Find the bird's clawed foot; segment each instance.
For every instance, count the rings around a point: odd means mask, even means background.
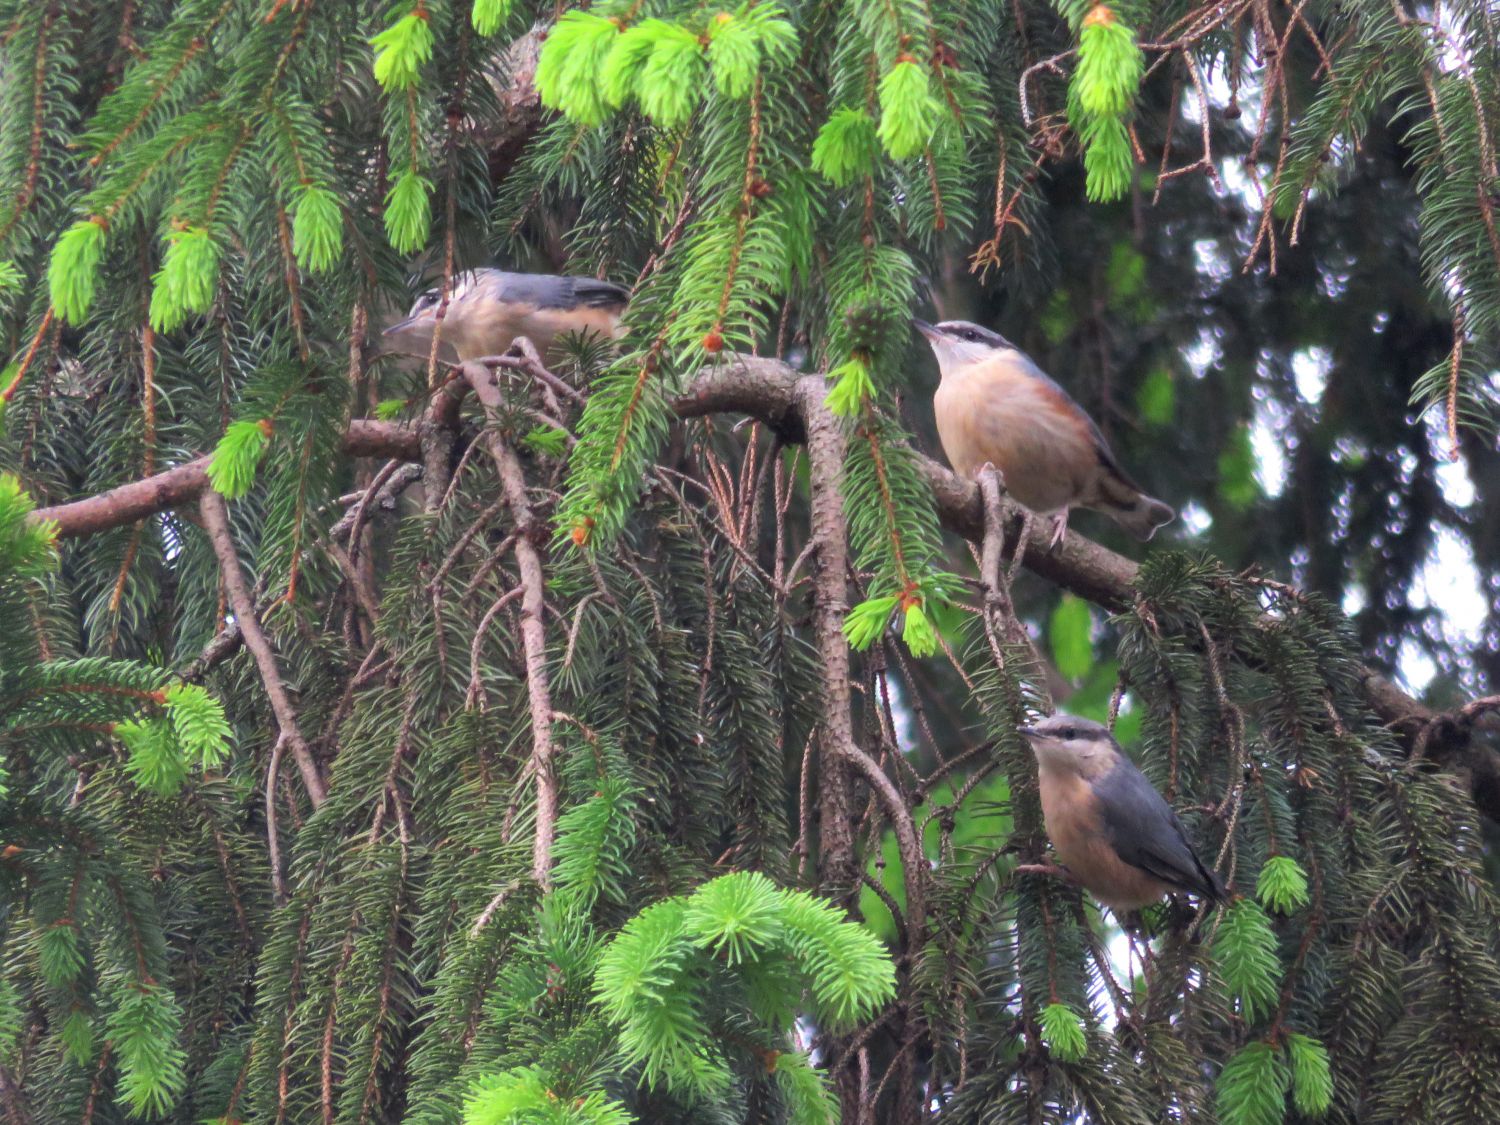
[[[1065,507],[1057,518],[1053,534],[1048,545],[1048,554],[1052,553],[1065,536],[1068,523],[1069,509]]]

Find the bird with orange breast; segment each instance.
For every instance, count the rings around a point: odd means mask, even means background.
[[[1019,730],[1028,739],[1038,762],[1039,789],[1046,831],[1063,866],[1100,902],[1119,912],[1138,910],[1170,893],[1191,893],[1211,903],[1225,900],[1228,891],[1216,873],[1199,859],[1174,811],[1123,751],[1105,725],[1059,713]]]
[[[917,319],[914,324],[931,345],[939,364],[941,380],[933,405],[940,441],[956,474],[969,478],[989,464],[1000,472],[1006,490],[1016,501],[1038,514],[1060,513],[1051,545],[1055,546],[1065,534],[1069,509],[1076,506],[1102,511],[1139,539],[1147,540],[1176,514],[1171,507],[1145,494],[1120,466],[1096,424],[1076,402],[1027,355],[997,333],[966,321],[948,321],[933,325]]]

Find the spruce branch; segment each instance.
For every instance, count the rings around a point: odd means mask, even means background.
[[[1500,823],[1500,754],[1475,739],[1474,720],[1456,712],[1437,712],[1405,692],[1379,671],[1366,667],[1360,674],[1359,689],[1374,713],[1399,735],[1409,750],[1421,741],[1429,757],[1467,773],[1471,796],[1484,816]],[[797,392],[800,373],[777,359],[735,355],[701,371],[689,387],[669,403],[677,418],[696,418],[722,413],[748,414],[762,422],[785,444],[801,444],[807,439],[804,411]],[[1130,608],[1139,564],[1071,530],[1053,550],[1048,529],[1028,522],[1026,509],[1002,496],[1002,520],[1006,541],[1016,540],[1026,570],[1113,613]],[[155,475],[85,498],[37,509],[32,519],[54,521],[59,539],[89,536],[194,502],[207,486],[207,455]],[[344,455],[399,458],[442,466],[435,479],[424,466],[423,482],[448,480],[446,449],[452,449],[462,391],[452,383],[433,397],[432,407],[418,427],[369,419],[351,420],[343,441]],[[915,460],[933,495],[943,526],[973,542],[981,542],[985,532],[984,508],[977,484],[962,479],[931,458],[916,453]]]
[[[286,738],[303,779],[304,787],[315,810],[327,799],[326,785],[299,727],[296,712],[282,679],[271,644],[263,629],[241,567],[223,498],[211,488],[202,488],[199,499],[199,508],[205,528],[218,561],[223,582],[245,643],[254,658],[282,735]]]
[[[826,713],[822,731],[834,756],[844,759],[866,779],[886,809],[902,858],[907,903],[906,924],[912,951],[921,945],[925,913],[925,874],[927,865],[908,806],[890,778],[858,745],[854,738],[851,707],[849,647],[842,625],[848,607],[845,580],[848,547],[841,489],[845,441],[842,426],[826,405],[826,383],[814,375],[798,381],[796,393],[805,422],[812,498],[809,533],[818,544],[818,570],[815,580],[815,635],[821,655]]]
[[[486,437],[516,529],[514,549],[522,587],[521,631],[526,668],[532,739],[532,768],[537,784],[537,805],[532,876],[543,888],[549,886],[553,844],[559,807],[558,783],[553,764],[552,708],[547,667],[546,640],[543,621],[545,610],[545,577],[536,541],[547,534],[545,524],[538,520],[531,507],[524,470],[519,459],[497,426],[504,400],[493,370],[480,363],[464,364],[464,376],[485,410],[491,425]]]

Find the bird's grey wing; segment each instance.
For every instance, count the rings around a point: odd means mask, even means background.
[[[506,303],[543,309],[570,309],[580,306],[608,308],[625,305],[629,292],[613,283],[592,278],[541,274],[527,274],[490,270],[475,272],[487,274],[478,284],[489,286],[492,295]]]
[[[626,288],[611,282],[594,278],[580,277],[574,279],[574,294],[578,304],[591,307],[608,308],[622,307],[628,303],[630,293]]]
[[[1137,492],[1143,491],[1140,487],[1119,464],[1095,421],[1064,388],[1042,370],[1031,357],[1019,349],[1014,349],[1020,363],[1030,376],[1037,379],[1049,387],[1076,415],[1086,425],[1095,446],[1100,463],[1130,488]]]
[[[1213,899],[1224,897],[1222,882],[1197,857],[1176,814],[1140,771],[1122,755],[1112,771],[1094,783],[1106,834],[1121,859],[1172,886]]]

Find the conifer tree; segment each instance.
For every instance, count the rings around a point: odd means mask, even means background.
[[[1476,697],[1434,710],[1380,674],[1403,620],[1350,624],[1321,573],[1300,588],[1242,567],[1258,509],[1247,428],[1215,415],[1209,452],[1193,447],[1194,393],[1162,367],[1133,371],[1152,491],[1224,516],[1220,539],[1161,536],[1137,563],[1073,531],[1057,550],[990,477],[960,481],[934,460],[920,405],[932,383],[908,319],[963,264],[1038,317],[1035,337],[1064,355],[1086,346],[1069,301],[1084,292],[1149,354],[1189,342],[1150,291],[1227,205],[1228,150],[1257,208],[1221,304],[1270,332],[1274,295],[1319,288],[1305,254],[1373,178],[1401,196],[1371,249],[1408,268],[1384,272],[1379,315],[1418,308],[1426,335],[1389,344],[1410,379],[1369,371],[1371,411],[1409,399],[1483,466],[1500,307],[1495,16],[1484,5],[913,2],[525,5],[507,0],[0,0],[0,407],[0,1110],[13,1122],[831,1122],[1500,1121],[1500,904],[1483,864],[1500,801],[1483,674],[1453,676]],[[1128,927],[1048,873],[1034,762],[1016,727],[1059,704],[1107,719],[1236,894],[1217,910],[1164,901]],[[576,340],[549,367],[528,347],[464,364],[382,354],[378,331],[430,285],[446,309],[461,271],[493,262],[612,279],[632,292],[619,346]],[[1341,451],[1341,482],[1369,482],[1405,445]],[[1259,360],[1253,344],[1204,376],[1209,400]],[[1093,260],[1068,249],[1135,224],[1135,243]],[[1432,466],[1413,453],[1404,504],[1429,503]],[[1211,496],[1174,470],[1196,455],[1213,467]],[[1365,510],[1316,479],[1319,512]],[[1494,574],[1500,554],[1475,536],[1475,557]]]

